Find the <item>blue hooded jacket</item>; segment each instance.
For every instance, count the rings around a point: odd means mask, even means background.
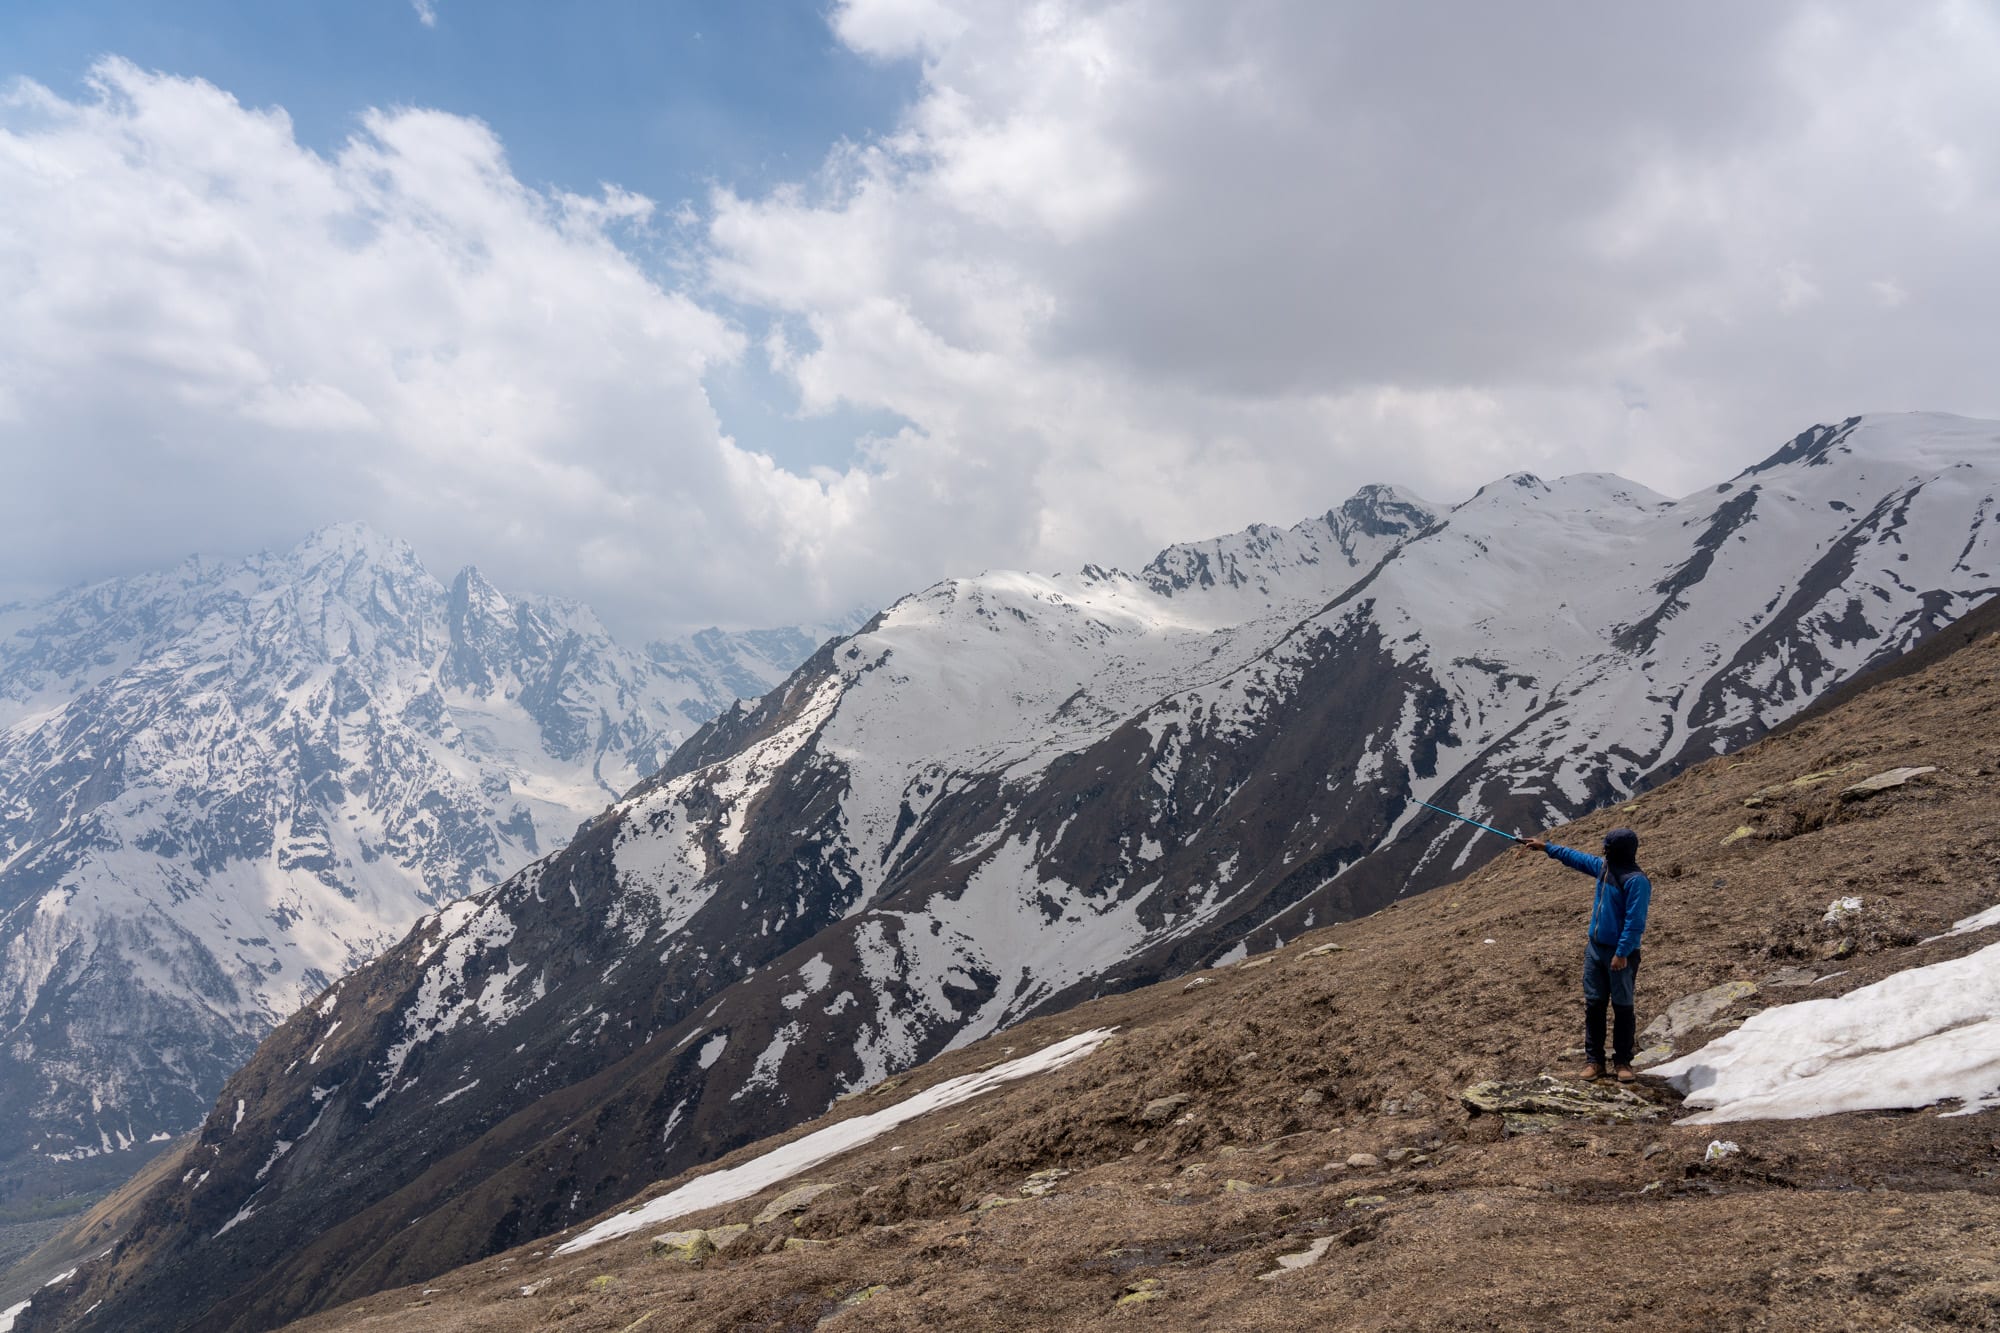
[[[1588,933],[1592,942],[1612,948],[1617,957],[1628,957],[1639,951],[1647,919],[1651,890],[1650,880],[1634,864],[1618,873],[1607,873],[1606,859],[1550,843],[1546,847],[1548,855],[1575,870],[1593,875],[1597,882]]]

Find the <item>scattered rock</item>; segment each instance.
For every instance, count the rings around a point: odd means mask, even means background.
[[[1731,981],[1681,998],[1671,1004],[1644,1029],[1643,1036],[1648,1042],[1672,1043],[1676,1039],[1712,1023],[1731,1006],[1740,1000],[1756,994],[1758,989],[1755,984],[1744,980]]]
[[[1860,913],[1863,909],[1862,898],[1851,896],[1843,896],[1832,901],[1821,919],[1824,924],[1834,925]]]
[[[1382,1195],[1358,1195],[1346,1198],[1344,1206],[1349,1209],[1377,1206],[1388,1202],[1387,1197]]]
[[[1139,1118],[1142,1122],[1150,1124],[1163,1124],[1171,1120],[1179,1111],[1193,1100],[1189,1094],[1175,1094],[1153,1099],[1139,1112]]]
[[[860,1305],[889,1290],[887,1284],[872,1284],[852,1293],[841,1301],[842,1307],[851,1307]]]
[[[1227,1180],[1224,1185],[1224,1191],[1228,1193],[1240,1193],[1252,1191],[1257,1187],[1250,1182],[1240,1179],[1232,1178]]]
[[[1187,982],[1182,988],[1183,993],[1189,992],[1212,983],[1212,979],[1206,976],[1196,976]]]
[[[1337,943],[1327,943],[1306,951],[1301,958],[1315,958],[1327,956],[1335,953],[1347,951],[1345,946]]]
[[[1642,1160],[1649,1160],[1665,1150],[1665,1144],[1655,1141],[1647,1145],[1641,1152]]]
[[[673,1231],[655,1236],[651,1243],[651,1251],[654,1255],[677,1260],[684,1263],[697,1264],[715,1252],[717,1247],[703,1229]]]
[[[1722,840],[1720,845],[1727,846],[1740,840],[1754,836],[1756,830],[1748,825],[1741,825]]]
[[[1714,1140],[1708,1144],[1702,1160],[1706,1163],[1718,1162],[1740,1153],[1740,1147],[1734,1141]]]
[[[1387,1150],[1383,1155],[1384,1159],[1392,1164],[1398,1164],[1415,1155],[1415,1150],[1407,1147],[1398,1147]]]
[[[1871,776],[1842,790],[1839,799],[1846,801],[1866,799],[1882,792],[1899,788],[1906,785],[1916,778],[1937,771],[1936,766],[1900,767]]]
[[[1742,801],[1743,807],[1754,809],[1762,808],[1766,803],[1764,798],[1760,795],[1754,795]]]
[[[1326,1099],[1324,1093],[1317,1090],[1308,1090],[1297,1097],[1294,1104],[1301,1109],[1309,1109],[1321,1105]]]
[[[788,1237],[783,1240],[782,1250],[787,1251],[818,1250],[828,1248],[830,1241],[801,1238],[797,1237]]]
[[[1277,1269],[1259,1275],[1259,1280],[1272,1280],[1286,1272],[1308,1267],[1319,1261],[1335,1241],[1335,1237],[1327,1236],[1315,1240],[1303,1251],[1276,1256]]]
[[[1380,1167],[1381,1159],[1374,1154],[1365,1152],[1355,1152],[1346,1159],[1345,1166],[1356,1169],[1371,1169]]]
[[[1809,985],[1818,979],[1816,972],[1810,968],[1794,966],[1784,966],[1775,970],[1763,979],[1762,985],[1771,988],[1797,987]]]
[[[1053,1191],[1058,1181],[1072,1174],[1069,1170],[1061,1168],[1052,1168],[1031,1174],[1020,1188],[1019,1193],[1026,1197],[1040,1197]]]
[[[1238,964],[1236,971],[1251,970],[1268,966],[1276,959],[1272,955],[1268,955],[1246,960]]]
[[[828,1193],[844,1188],[840,1183],[809,1183],[798,1186],[783,1193],[755,1216],[754,1224],[759,1226],[767,1224],[789,1214],[802,1212],[818,1199]]]
[[[1648,1046],[1634,1055],[1634,1068],[1644,1068],[1667,1060],[1675,1054],[1675,1047],[1669,1043],[1658,1043]]]
[[[1116,1304],[1121,1306],[1142,1303],[1165,1298],[1166,1293],[1161,1282],[1153,1278],[1145,1278],[1128,1285],[1117,1299]]]

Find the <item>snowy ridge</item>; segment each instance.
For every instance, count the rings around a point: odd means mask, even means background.
[[[1319,520],[1170,549],[1137,576],[1091,567],[1072,575],[987,574],[928,587],[817,654],[757,703],[727,710],[566,847],[416,933],[277,1032],[224,1096],[247,1098],[251,1116],[235,1135],[218,1109],[200,1141],[227,1173],[187,1196],[190,1274],[234,1272],[331,1216],[357,1218],[391,1195],[412,1219],[397,1242],[442,1267],[572,1223],[938,1053],[1034,1014],[1235,956],[1453,878],[1495,843],[1414,804],[1419,797],[1522,831],[1568,819],[1760,734],[1859,672],[1901,653],[1994,593],[2000,572],[2000,424],[1914,415],[1861,418],[1809,431],[1732,480],[1675,501],[1609,476],[1505,477],[1451,510],[1373,488]],[[441,1195],[404,1195],[438,1160],[477,1144],[485,1175]],[[337,1080],[316,1158],[292,1151],[259,1183],[253,1173],[318,1112],[309,1091]],[[256,1213],[210,1247],[194,1249],[197,1217],[210,1236],[260,1189]],[[497,1230],[457,1227],[452,1217],[485,1201],[511,1220]],[[588,1111],[552,1095],[594,1079]],[[274,1323],[304,1309],[260,1305]]]
[[[469,567],[447,586],[428,575],[408,545],[350,523],[322,530],[291,550],[223,564],[195,557],[168,571],[93,585],[0,611],[0,1026],[12,1071],[0,1081],[0,1119],[21,1151],[47,1162],[79,1161],[177,1133],[198,1122],[226,1075],[270,1028],[336,978],[388,946],[434,905],[479,889],[547,850],[661,764],[692,730],[741,694],[761,694],[813,650],[807,630],[702,635],[633,652],[616,645],[587,607],[559,601],[510,599]]]

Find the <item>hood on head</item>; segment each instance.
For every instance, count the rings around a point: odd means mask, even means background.
[[[1607,865],[1614,869],[1624,870],[1636,867],[1636,854],[1639,844],[1639,836],[1631,828],[1619,827],[1606,834],[1603,841],[1604,852]]]

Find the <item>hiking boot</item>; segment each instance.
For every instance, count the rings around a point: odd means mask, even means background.
[[[1615,1072],[1617,1081],[1622,1084],[1629,1084],[1637,1081],[1637,1076],[1630,1064],[1619,1064]]]
[[[1580,1077],[1585,1081],[1597,1081],[1603,1076],[1603,1069],[1600,1064],[1592,1062],[1586,1064],[1582,1069]]]

